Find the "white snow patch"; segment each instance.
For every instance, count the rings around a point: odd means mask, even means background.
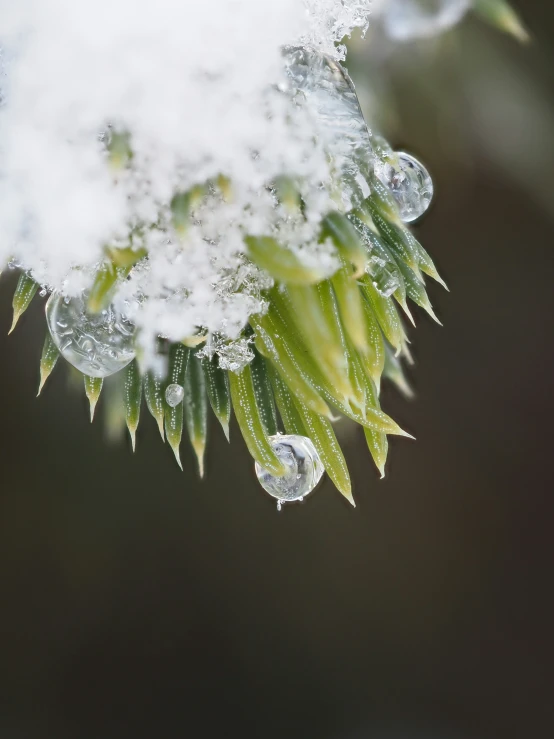
[[[293,174],[314,187],[302,236],[307,258],[324,258],[332,270],[333,256],[316,241],[318,217],[330,206],[323,187],[329,178],[327,156],[315,140],[310,117],[278,89],[283,80],[282,47],[302,42],[341,59],[345,50],[337,44],[356,27],[365,28],[371,0],[77,0],[0,0],[0,48],[0,83],[5,101],[0,108],[0,264],[13,257],[41,283],[71,295],[87,287],[108,243],[126,243],[130,229],[140,228],[150,261],[137,267],[122,292],[147,344],[159,333],[178,340],[201,327],[234,339],[251,313],[264,309],[254,280],[225,295],[217,285],[243,265],[243,234],[276,232],[278,211],[266,187],[278,174]],[[233,183],[233,202],[226,204],[216,195],[195,214],[195,223],[183,240],[176,239],[170,224],[169,205],[174,194],[222,174]],[[129,133],[133,156],[132,167],[116,176],[110,169],[101,133],[109,127]]]

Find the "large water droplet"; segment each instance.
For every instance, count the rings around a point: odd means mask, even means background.
[[[183,401],[184,397],[184,389],[181,385],[173,383],[169,385],[166,389],[165,394],[165,399],[168,405],[173,408],[179,405]]]
[[[362,112],[354,86],[348,74],[339,63],[322,53],[302,48],[287,48],[285,52],[286,72],[289,79],[288,91],[299,105],[308,107],[312,113],[316,130],[332,160],[340,187],[344,210],[349,210],[360,205],[370,194],[369,180],[375,157],[368,128]]]
[[[135,356],[134,341],[135,326],[111,306],[100,314],[89,314],[86,310],[87,294],[69,300],[54,292],[46,305],[46,315],[48,327],[53,340],[65,359],[84,374],[91,377],[102,378],[112,375],[122,369],[132,361]]]
[[[318,453],[310,439],[306,437],[297,435],[282,435],[278,435],[270,437],[271,444],[277,456],[285,465],[288,473],[281,477],[274,476],[257,463],[255,467],[258,479],[263,488],[278,501],[278,510],[286,502],[301,500],[315,489],[324,474],[324,468]]]
[[[375,166],[375,172],[378,177],[390,190],[398,205],[401,217],[404,222],[409,223],[417,220],[429,209],[434,193],[434,187],[430,174],[420,161],[405,152],[396,152],[388,155],[383,161],[379,161]]]

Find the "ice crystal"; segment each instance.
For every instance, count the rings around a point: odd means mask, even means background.
[[[215,354],[218,358],[218,364],[220,369],[230,371],[235,373],[239,373],[249,364],[254,360],[255,355],[252,348],[252,337],[237,339],[233,341],[227,341],[220,336],[213,336],[208,339],[205,347],[195,354],[199,358],[205,358],[212,359]]]
[[[372,5],[372,0],[305,0],[310,23],[308,29],[300,39],[305,45],[314,47],[339,59],[344,59],[346,51],[344,46],[335,44],[351,34],[353,29],[358,28],[363,32],[367,29],[369,13]]]
[[[397,290],[401,283],[398,274],[392,270],[385,260],[373,254],[369,260],[366,270],[367,274],[372,278],[372,282],[374,286],[382,296],[388,298]]]
[[[353,84],[344,69],[329,56],[304,48],[288,49],[286,56],[290,90],[298,107],[306,106],[313,121],[313,125],[332,160],[332,164],[340,190],[336,197],[343,209],[348,210],[360,204],[370,193],[368,181],[369,173],[374,161],[374,155],[369,133]]]

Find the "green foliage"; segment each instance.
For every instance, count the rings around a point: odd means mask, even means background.
[[[173,450],[178,465],[182,468],[179,449],[183,431],[183,422],[184,418],[183,403],[179,403],[174,407],[169,405],[164,394],[164,411],[165,431],[167,440]],[[187,370],[190,359],[190,350],[181,344],[175,344],[170,347],[168,373],[165,386],[175,384],[185,388],[186,385]]]
[[[219,368],[217,362],[217,358],[212,357],[212,359],[204,358],[202,362],[205,377],[206,387],[210,404],[215,415],[222,427],[228,441],[229,439],[229,426],[231,418],[232,407],[229,386],[229,380],[227,372]]]
[[[103,386],[104,382],[102,378],[93,378],[83,374],[84,382],[85,392],[90,404],[90,413],[91,423],[94,419],[95,411]]]
[[[137,361],[133,360],[125,369],[124,392],[124,404],[126,421],[131,439],[133,452],[136,446],[136,434],[140,419],[142,396],[142,379]]]
[[[184,383],[184,401],[185,417],[190,441],[197,458],[200,476],[204,476],[204,460],[207,438],[208,401],[204,374],[201,361],[193,355],[187,365]]]
[[[37,396],[40,394],[46,382],[53,370],[59,358],[59,352],[48,330],[47,331],[40,362],[40,382]]]
[[[399,218],[388,190],[376,184],[370,197],[352,214],[329,213],[320,226],[321,240],[331,240],[341,265],[329,279],[318,266],[304,264],[296,252],[271,237],[245,237],[247,252],[254,263],[272,276],[276,285],[266,291],[267,312],[252,316],[244,334],[253,341],[254,361],[238,372],[222,370],[216,357],[195,356],[205,336],[186,337],[179,343],[160,342],[168,356],[167,372],[149,370],[143,374],[136,359],[124,369],[120,403],[134,451],[143,395],[163,440],[167,440],[181,468],[180,444],[185,430],[197,457],[200,472],[203,476],[210,406],[227,437],[233,409],[240,431],[253,458],[274,475],[283,475],[286,470],[273,451],[270,438],[281,430],[310,437],[334,486],[354,504],[347,464],[334,432],[333,422],[345,415],[363,428],[369,451],[383,477],[388,454],[388,435],[409,436],[380,408],[381,377],[389,378],[408,398],[412,394],[401,361],[410,356],[401,311],[412,321],[408,300],[437,320],[427,294],[424,274],[444,285],[431,258]],[[98,271],[89,299],[89,311],[99,311],[110,301],[118,283],[145,254],[144,249],[106,248],[106,259]],[[206,190],[202,188],[175,197],[171,207],[175,228],[184,239],[192,208]],[[15,325],[35,295],[38,287],[29,275],[21,275],[13,301]],[[40,367],[40,393],[60,354],[48,334],[44,344]],[[286,178],[274,185],[280,200],[299,217],[300,202],[294,183]],[[103,386],[102,379],[83,378],[92,418]],[[165,392],[170,383],[183,387],[184,401],[174,407],[166,401]],[[230,182],[224,188],[231,197]]]
[[[13,332],[20,318],[27,309],[35,296],[38,289],[37,283],[28,275],[24,273],[20,277],[15,291],[12,303],[13,311],[13,321],[9,333]]]
[[[473,6],[475,13],[492,26],[500,30],[513,36],[521,42],[526,43],[530,41],[530,35],[516,12],[506,0],[473,0]]]

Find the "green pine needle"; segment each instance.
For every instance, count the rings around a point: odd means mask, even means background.
[[[275,454],[264,427],[263,417],[258,405],[254,388],[251,369],[248,365],[240,374],[230,373],[230,388],[233,405],[238,424],[244,439],[252,457],[264,468],[276,476],[283,476],[286,472],[285,467]]]
[[[40,361],[40,381],[37,396],[39,396],[47,380],[55,367],[59,357],[59,351],[52,338],[49,331],[47,331]]]
[[[512,36],[522,43],[530,43],[531,37],[517,13],[506,0],[473,0],[473,6],[475,13],[492,26]]]
[[[123,388],[124,398],[125,415],[128,430],[131,438],[132,448],[135,453],[136,445],[136,433],[139,425],[142,397],[142,379],[137,361],[133,360],[125,369],[124,390]]]
[[[163,395],[164,383],[164,377],[160,374],[154,371],[148,371],[144,377],[144,393],[148,409],[153,417],[156,421],[161,437],[165,442],[164,421],[164,399]]]
[[[28,308],[34,297],[38,289],[38,284],[28,275],[24,273],[20,277],[15,291],[12,303],[13,311],[13,319],[11,327],[8,333],[11,334],[15,328],[20,318]]]
[[[190,442],[196,455],[198,464],[200,477],[204,477],[204,461],[207,439],[208,419],[208,402],[205,379],[201,360],[193,355],[188,362],[184,383],[184,402],[185,420]]]
[[[95,378],[84,375],[84,384],[86,395],[89,401],[90,407],[90,419],[92,424],[94,419],[96,407],[103,387],[104,382],[102,378]]]
[[[180,455],[180,445],[182,436],[183,428],[184,411],[182,402],[173,407],[168,404],[164,396],[164,408],[165,430],[167,440],[173,450],[177,463],[181,469],[183,469]],[[185,388],[186,382],[187,369],[191,350],[180,344],[173,344],[170,349],[168,376],[166,382],[166,387],[171,384],[175,384]]]
[[[217,364],[217,357],[211,359],[205,358],[202,361],[206,384],[206,388],[212,409],[221,426],[228,441],[230,440],[230,423],[232,407],[229,386],[229,380],[227,372],[219,368]]]

